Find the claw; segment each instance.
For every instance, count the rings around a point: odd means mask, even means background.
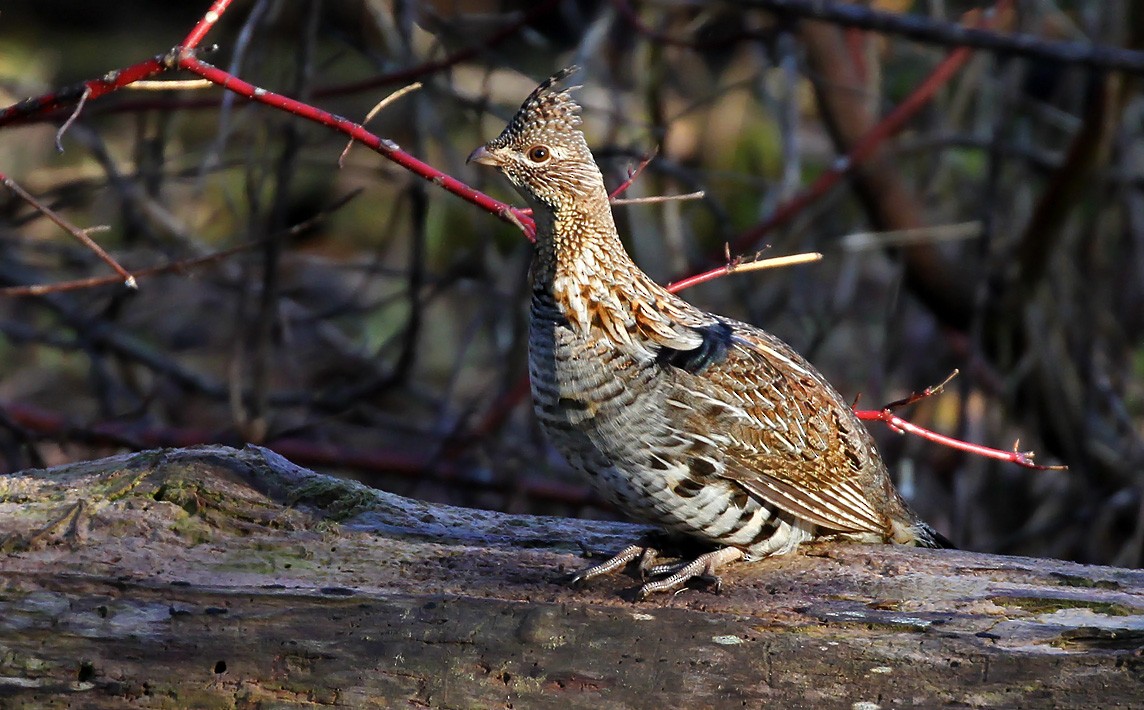
[[[698,580],[710,587],[712,592],[716,594],[721,594],[723,588],[723,584],[721,576],[712,574],[702,574],[696,576],[694,579]]]
[[[656,576],[654,571],[657,567],[656,562],[658,551],[653,547],[645,547],[639,558],[638,569],[641,580],[650,577]]]

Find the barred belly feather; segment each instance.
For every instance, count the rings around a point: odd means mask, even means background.
[[[813,537],[813,527],[747,493],[723,476],[724,461],[717,453],[732,443],[730,434],[714,431],[689,433],[676,427],[673,421],[701,415],[692,404],[669,396],[677,386],[670,372],[651,362],[636,362],[601,337],[579,336],[564,324],[557,308],[542,298],[533,298],[529,358],[534,404],[538,419],[558,451],[591,479],[601,496],[633,518],[715,544],[737,546],[757,557],[786,552]],[[714,400],[699,395],[692,399],[709,413]]]

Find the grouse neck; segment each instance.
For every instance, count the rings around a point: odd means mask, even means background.
[[[552,304],[575,330],[586,333],[594,327],[602,328],[619,343],[625,343],[638,350],[643,347],[633,341],[651,337],[676,342],[676,319],[684,319],[689,307],[658,286],[636,266],[626,251],[616,232],[609,205],[602,211],[587,212],[568,209],[557,211],[533,211],[537,222],[536,258],[533,269],[533,290],[541,299],[538,303]]]
[[[563,283],[585,295],[614,283],[626,283],[643,275],[635,266],[618,236],[610,207],[607,203],[602,209],[583,209],[579,207],[566,207],[555,210],[534,209],[534,216],[537,223],[535,277],[538,286],[554,288]]]

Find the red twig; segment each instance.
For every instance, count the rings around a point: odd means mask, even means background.
[[[177,58],[178,66],[203,78],[227,90],[254,101],[265,104],[310,120],[349,136],[407,170],[518,227],[531,239],[535,232],[535,223],[528,215],[477,190],[403,151],[394,141],[380,138],[352,121],[305,103],[258,87],[196,58],[191,52],[184,52]]]
[[[254,101],[286,111],[336,130],[354,139],[415,174],[516,226],[531,240],[536,229],[533,220],[524,212],[492,198],[404,152],[392,141],[380,138],[353,122],[313,106],[261,88],[198,59],[193,49],[198,46],[231,4],[231,0],[215,0],[209,9],[185,38],[183,44],[164,57],[155,58],[62,91],[22,102],[0,112],[0,127],[26,117],[51,111],[76,102],[81,98],[92,99],[175,66],[195,74],[227,90]]]
[[[480,43],[460,50],[444,58],[381,74],[361,81],[314,89],[310,95],[316,99],[336,97],[363,92],[398,83],[406,83],[449,68],[498,45],[519,33],[522,28],[553,9],[559,0],[548,0],[539,4]],[[0,126],[36,122],[55,117],[57,110],[74,104],[92,81],[45,96],[27,100],[0,113]],[[220,105],[217,99],[168,100],[122,101],[111,107],[91,108],[94,113],[135,112],[159,107],[175,110],[215,109]],[[184,48],[196,48],[230,1],[216,3],[212,8],[217,16],[212,20],[208,19],[209,14],[204,16],[180,46]],[[100,95],[125,87],[144,77],[137,76],[133,67],[117,71],[122,80],[106,91],[94,93]],[[164,58],[155,58],[161,65]]]
[[[738,257],[735,261],[729,262],[723,265],[695,275],[687,277],[678,281],[668,283],[665,287],[669,292],[676,293],[695,286],[729,275],[734,272],[737,262],[742,257]]]
[[[730,256],[729,244],[725,248],[726,263],[722,266],[714,268],[708,271],[667,285],[666,289],[672,293],[676,293],[690,287],[741,271],[752,271],[810,263],[821,260],[823,254],[815,252],[804,253],[766,259],[761,259],[759,252],[750,258]]]
[[[192,49],[198,47],[205,36],[215,25],[231,4],[232,0],[214,0],[210,8],[196,24],[184,39],[180,46],[184,49]]]
[[[927,387],[922,393],[912,393],[907,397],[887,404],[880,410],[855,410],[855,414],[862,420],[884,422],[895,432],[912,434],[939,444],[976,455],[1010,462],[1026,468],[1038,470],[1068,470],[1066,465],[1051,466],[1037,464],[1033,461],[1034,451],[1019,451],[1019,441],[1015,443],[1012,451],[1007,451],[963,441],[933,431],[911,423],[894,414],[894,409],[913,404],[928,397],[942,393],[946,385],[960,373],[956,370],[941,383],[935,386]]]
[[[642,159],[638,166],[634,170],[630,171],[627,179],[616,188],[609,196],[610,199],[615,199],[625,192],[638,178],[657,155],[658,148]]]
[[[59,109],[98,98],[133,83],[162,73],[172,68],[174,53],[154,57],[121,69],[111,71],[102,77],[63,88],[54,92],[22,101],[0,111],[0,127],[36,120]],[[189,49],[197,47],[208,32],[213,28],[233,0],[216,0],[181,43],[180,48]]]
[[[929,397],[943,393],[946,386],[956,377],[961,373],[958,369],[954,369],[948,377],[940,383],[936,385],[928,387],[920,393],[914,392],[904,398],[892,402],[883,406],[882,410],[894,410],[911,405]]]
[[[86,94],[87,100],[92,100],[117,90],[136,81],[154,76],[167,70],[166,57],[157,56],[118,70],[111,71],[102,77],[63,88],[53,92],[19,102],[0,111],[0,127],[34,121],[53,111],[75,105]]]
[[[884,422],[893,430],[900,433],[910,433],[939,444],[976,455],[1010,462],[1026,468],[1037,470],[1068,470],[1066,465],[1053,466],[1037,464],[1033,461],[1034,451],[1018,451],[1019,441],[1015,443],[1012,451],[1006,451],[967,442],[944,435],[911,423],[893,414],[890,409],[878,410],[855,410],[858,417],[866,421],[875,420]]]

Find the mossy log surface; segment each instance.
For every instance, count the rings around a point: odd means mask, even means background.
[[[534,708],[689,707],[1144,707],[1144,572],[1047,560],[877,546],[817,545],[800,554],[727,569],[720,594],[696,588],[634,604],[623,593],[637,581],[621,574],[575,590],[554,581],[566,570],[584,565],[579,546],[613,552],[645,531],[633,525],[501,514],[422,503],[302,469],[264,449],[202,448],[146,452],[0,478],[0,707],[377,707]]]

